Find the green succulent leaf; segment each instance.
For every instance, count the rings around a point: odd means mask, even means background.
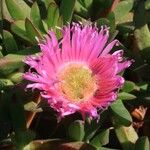
[[[1,14],[0,12],[0,18],[3,19],[5,19],[11,22],[13,20],[8,10],[6,5],[6,1],[2,0],[0,2],[0,7],[1,5],[0,10]],[[1,24],[2,24],[2,23],[1,22]],[[1,27],[1,29],[2,29],[2,28]]]
[[[134,150],[149,150],[150,149],[150,145],[148,137],[144,136],[142,137],[141,137],[136,141]]]
[[[47,11],[47,22],[48,28],[53,27],[54,28],[57,24],[59,17],[59,11],[58,6],[54,3],[50,3],[50,4]]]
[[[12,54],[9,54],[4,57],[0,59],[0,74],[3,75],[7,75],[11,73],[17,69],[23,66],[24,62],[23,64],[23,60],[24,56]]]
[[[55,3],[55,0],[45,0],[43,1],[47,10],[50,4],[51,3]]]
[[[93,0],[77,0],[86,8],[92,7],[91,6],[93,2]]]
[[[37,113],[38,112],[42,112],[43,111],[42,108],[39,108],[37,103],[36,103],[32,101],[30,102],[29,102],[24,105],[24,109],[27,111],[36,112]]]
[[[25,21],[21,20],[17,21],[16,21],[11,24],[11,28],[12,32],[13,32],[18,36],[22,38],[24,40],[25,40],[29,42],[31,42],[27,35],[26,31],[25,30]]]
[[[125,81],[125,83],[122,89],[123,92],[127,92],[127,93],[132,91],[135,90],[139,91],[140,89],[134,82],[130,81]]]
[[[109,143],[109,129],[107,129],[102,131],[94,137],[90,142],[90,144],[97,148],[102,147],[100,146],[105,145]]]
[[[70,138],[71,139],[75,141],[82,141],[82,139],[83,139],[85,134],[84,131],[84,125],[83,121],[79,120],[75,120],[77,121],[72,122],[69,127],[68,130],[68,134]]]
[[[46,140],[36,140],[31,142],[22,149],[25,150],[32,150],[30,149],[34,150],[41,149],[46,150],[61,149],[65,149],[68,150],[66,149],[70,150],[68,149],[77,150],[81,149],[84,150],[97,150],[94,147],[89,144],[82,142],[70,142],[66,143],[63,141],[59,139],[48,139]]]
[[[145,3],[145,9],[148,10],[150,9],[150,0],[146,0]]]
[[[135,30],[134,34],[137,41],[138,46],[139,50],[145,50],[150,47],[150,32],[147,24],[143,26],[142,27]]]
[[[55,28],[56,32],[56,35],[59,40],[62,36],[62,32],[61,29],[63,25],[63,20],[62,16],[59,16],[57,23],[57,28]]]
[[[70,23],[71,21],[74,9],[76,0],[70,0],[72,1],[68,0],[63,0],[61,1],[60,10],[60,14],[62,15],[63,19],[63,23],[66,24]]]
[[[18,51],[18,49],[15,39],[14,39],[12,34],[9,32],[5,30],[3,30],[3,36],[4,38],[3,39],[5,48],[8,54],[9,53],[16,53],[14,52]]]
[[[15,144],[17,149],[23,149],[25,145],[26,145],[30,142],[35,138],[35,133],[30,130],[26,131],[25,129],[25,131],[21,131],[15,134],[16,135],[11,135],[11,139],[14,144]]]
[[[119,23],[123,18],[124,17],[128,14],[133,7],[134,1],[135,0],[124,0],[126,1],[121,1],[116,7],[114,11],[116,21]]]
[[[121,92],[118,94],[118,98],[122,100],[131,100],[136,98],[136,96],[132,94],[125,92]]]
[[[42,35],[38,30],[32,23],[28,18],[26,18],[25,23],[25,27],[28,37],[29,39],[30,37],[30,39],[33,43],[37,43],[37,42],[36,38],[41,39],[42,39]]]
[[[88,12],[87,8],[84,7],[79,0],[76,0],[74,10],[78,15],[79,13],[79,16],[86,17],[87,17],[88,13]]]
[[[34,25],[40,30],[40,31],[45,32],[41,18],[40,13],[40,12],[37,2],[34,2],[31,8],[31,10],[30,17],[33,24]]]
[[[132,119],[129,112],[128,111],[123,104],[121,100],[117,100],[117,101],[113,103],[110,107],[112,113],[115,121],[116,122],[121,125],[128,126],[132,123]]]
[[[96,21],[96,22],[99,27],[103,26],[104,25],[110,26],[110,23],[108,19],[104,18],[101,18]]]
[[[9,79],[14,83],[20,83],[23,79],[23,73],[19,72],[16,72],[11,74],[8,76],[8,80]]]
[[[0,90],[4,89],[4,88],[13,86],[14,85],[12,81],[8,79],[6,79],[0,78]]]
[[[13,19],[16,20],[23,20],[27,17],[29,17],[30,8],[29,7],[23,0],[20,2],[20,1],[12,0],[6,0],[6,4],[9,12]],[[20,3],[20,6],[19,4]]]
[[[134,145],[136,141],[138,138],[138,136],[135,130],[132,126],[127,127],[123,126],[115,126],[115,131],[119,141],[120,142],[123,149],[125,150],[129,149],[133,149],[134,147]]]

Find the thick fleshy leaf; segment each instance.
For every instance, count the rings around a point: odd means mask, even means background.
[[[93,0],[80,0],[80,4],[81,2],[82,4],[85,8],[87,8],[91,7]]]
[[[34,2],[31,8],[31,10],[30,17],[33,24],[34,25],[40,30],[43,32],[45,32],[42,22],[40,14],[40,12],[37,2]]]
[[[113,103],[110,107],[111,110],[115,121],[116,122],[121,125],[128,126],[132,123],[132,119],[129,112],[128,111],[123,104],[121,100],[117,100],[117,101]]]
[[[1,90],[7,87],[7,88],[13,86],[14,85],[12,81],[8,79],[4,79],[0,78],[0,90]]]
[[[27,111],[36,112],[37,113],[38,112],[42,112],[43,111],[42,108],[39,108],[37,103],[36,103],[32,101],[30,102],[28,102],[28,103],[24,105],[24,109]]]
[[[45,0],[43,1],[47,10],[50,4],[51,3],[55,3],[55,0]]]
[[[114,12],[110,12],[107,17],[108,21],[109,19],[110,32],[110,33],[114,33],[116,28],[116,23],[115,16]]]
[[[40,51],[38,46],[36,45],[34,46],[32,46],[21,50],[16,53],[16,54],[25,56],[26,55],[38,54],[39,52]]]
[[[30,9],[28,5],[23,1],[19,2],[21,1],[19,0],[20,1],[13,0],[9,1],[11,0],[6,0],[6,4],[9,12],[12,17],[14,20],[19,20],[27,18],[25,17],[29,17],[29,15]],[[20,6],[19,4],[20,3]]]
[[[6,5],[6,1],[2,0],[4,1],[1,0],[0,2],[1,8],[0,6],[0,11],[1,13],[0,14],[1,18],[0,16],[1,20],[2,18],[7,20],[11,22],[12,20],[13,22],[13,20],[10,14]],[[2,25],[2,22],[1,23]],[[2,29],[2,28],[1,27],[1,29]]]
[[[74,141],[82,141],[82,139],[83,139],[85,134],[84,131],[84,125],[83,121],[79,120],[75,120],[77,121],[72,122],[69,127],[68,130],[68,134],[71,140],[72,139]]]
[[[50,3],[49,8],[48,6],[47,17],[47,22],[48,28],[53,27],[54,27],[58,24],[57,23],[59,16],[59,11],[58,6],[54,3]]]
[[[71,142],[69,143],[64,143],[61,145],[60,145],[58,150],[98,150],[95,148],[91,145],[87,143],[81,142]]]
[[[132,91],[135,90],[139,91],[140,89],[134,82],[130,81],[125,81],[125,83],[122,89],[123,92],[127,92],[127,93]]]
[[[142,137],[141,137],[136,141],[134,150],[149,150],[150,149],[150,145],[148,137],[144,136]]]
[[[78,0],[76,0],[74,10],[77,14],[80,14],[80,16],[87,17],[88,13],[87,7],[86,9],[81,3],[82,1],[81,2]]]
[[[97,149],[92,146],[86,143],[82,142],[72,142],[66,143],[63,141],[59,139],[49,139],[47,140],[39,140],[33,141],[23,148],[23,150],[32,150],[30,149],[35,150],[56,150],[54,149],[61,150],[80,150],[78,149],[87,150],[95,150]]]
[[[104,112],[100,114],[100,119],[98,123],[97,120],[91,120],[93,121],[87,120],[85,123],[85,135],[84,140],[87,141],[89,141],[92,137],[93,139],[93,137],[98,130],[104,123],[107,119],[108,117],[108,111],[104,111]]]
[[[24,56],[12,54],[9,54],[4,57],[0,59],[0,74],[5,75],[7,75],[11,73],[17,69],[23,66],[24,65],[23,60]]]
[[[120,143],[121,143],[122,148],[125,150],[133,149],[134,145],[134,144],[138,138],[138,136],[135,130],[132,126],[127,127],[123,126],[116,126],[115,129],[116,134]]]
[[[19,72],[16,72],[11,74],[7,77],[14,83],[20,83],[23,79],[23,73]]]
[[[145,9],[148,10],[150,9],[150,0],[146,0],[145,3]]]
[[[104,18],[101,18],[96,21],[96,22],[99,27],[103,26],[104,25],[110,26],[110,23],[108,19]]]
[[[149,86],[150,83],[146,82],[141,82],[143,83],[139,83],[138,85],[141,90],[146,91],[148,90]]]
[[[29,130],[27,131],[22,131],[18,132],[14,135],[11,135],[11,139],[12,141],[15,145],[16,149],[23,149],[23,147],[33,140],[35,137],[35,133]]]
[[[136,98],[136,96],[132,94],[125,92],[121,92],[118,94],[118,98],[122,100],[131,100]]]
[[[134,0],[128,0],[124,1],[121,1],[116,7],[114,11],[115,14],[115,18],[117,21],[118,22],[123,19],[124,16],[128,14],[126,13],[130,13],[128,12],[133,8]]]
[[[25,26],[26,32],[28,36],[29,39],[30,37],[30,39],[33,43],[37,43],[37,42],[36,38],[41,39],[42,39],[42,35],[41,34],[37,29],[27,17],[25,21]]]
[[[18,51],[18,49],[15,39],[14,39],[12,34],[9,32],[5,30],[3,30],[3,36],[4,38],[3,39],[5,48],[8,53],[16,53],[14,52]]]
[[[94,137],[90,142],[90,144],[97,148],[102,147],[100,146],[105,145],[109,143],[109,129],[107,129],[102,131]]]
[[[16,21],[11,24],[11,29],[16,35],[29,42],[31,42],[27,35],[26,31],[25,30],[25,21],[21,20],[17,21]]]
[[[137,41],[138,47],[140,50],[147,50],[145,49],[150,47],[150,32],[147,24],[145,25],[139,29],[136,29],[134,34]]]
[[[70,22],[71,22],[72,17],[75,5],[76,0],[70,0],[72,1],[68,0],[63,0],[61,1],[60,10],[60,14],[62,15],[63,19],[63,23],[66,24]]]
[[[55,149],[59,150],[58,149],[61,143],[62,145],[63,141],[59,139],[48,139],[46,140],[36,140],[31,142],[22,149],[25,150],[38,150],[36,149],[43,150],[50,150],[51,148],[51,150]]]
[[[63,26],[63,20],[62,16],[59,16],[57,23],[57,27],[59,28],[55,28],[56,32],[56,35],[59,40],[62,36],[62,33],[60,28]]]
[[[150,33],[146,18],[146,11],[144,5],[144,1],[139,1],[139,3],[137,4],[134,16],[135,27],[134,36],[136,41],[137,47],[141,52],[143,58],[149,63],[150,63]],[[142,17],[142,22],[141,20]]]

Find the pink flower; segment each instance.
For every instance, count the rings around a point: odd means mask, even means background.
[[[120,72],[131,65],[132,61],[126,60],[123,57],[123,50],[118,50],[113,53],[109,53],[112,49],[112,48],[119,45],[119,41],[114,40],[108,44],[109,32],[108,27],[101,27],[100,31],[96,26],[89,25],[82,25],[75,23],[70,27],[69,25],[64,27],[62,30],[63,38],[59,41],[58,41],[54,32],[50,30],[47,36],[45,42],[39,44],[42,52],[40,56],[31,56],[26,59],[25,62],[27,64],[37,72],[32,72],[30,68],[27,73],[24,74],[24,78],[28,80],[32,81],[32,84],[28,84],[26,88],[39,89],[41,92],[41,96],[48,100],[49,105],[58,112],[60,118],[61,117],[77,112],[76,111],[80,112],[83,116],[98,117],[97,110],[107,108],[117,97],[117,91],[124,83],[124,78],[119,75]]]

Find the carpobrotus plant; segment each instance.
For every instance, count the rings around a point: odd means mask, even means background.
[[[112,48],[119,45],[119,40],[108,41],[109,37],[109,31],[107,27],[103,27],[99,30],[96,25],[94,27],[90,24],[81,25],[75,22],[74,24],[63,27],[62,32],[63,36],[59,43],[54,32],[50,30],[45,41],[40,43],[39,44],[42,52],[40,56],[29,56],[25,61],[30,67],[29,72],[24,74],[24,78],[28,80],[33,81],[33,83],[28,85],[27,88],[38,89],[41,91],[41,95],[48,100],[49,105],[53,108],[58,112],[60,117],[68,115],[78,111],[85,117],[86,115],[92,117],[99,117],[99,114],[97,114],[97,109],[102,109],[108,107],[113,101],[117,99],[117,90],[123,86],[124,82],[124,78],[118,75],[123,70],[131,65],[131,61],[128,61],[123,58],[123,50],[118,50],[112,53],[111,52]],[[32,67],[36,72],[31,71]]]
[[[150,34],[149,30],[150,24],[150,0],[0,0],[0,149],[34,150],[38,149],[53,150],[73,149],[94,150],[100,149],[149,150],[150,126],[150,119],[149,115],[150,97]]]

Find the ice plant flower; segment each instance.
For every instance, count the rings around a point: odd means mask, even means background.
[[[51,107],[58,112],[60,118],[76,112],[80,112],[84,116],[88,116],[94,118],[98,117],[97,110],[103,109],[108,107],[117,97],[117,93],[118,89],[122,86],[124,82],[124,78],[119,75],[120,72],[131,65],[132,62],[129,60],[125,60],[123,56],[123,50],[118,50],[112,53],[110,52],[113,47],[117,47],[119,45],[119,41],[115,40],[108,42],[109,35],[109,31],[107,27],[102,26],[100,30],[95,25],[89,24],[83,25],[76,23],[71,24],[73,25],[64,26],[62,30],[62,38],[59,42],[55,34],[51,29],[48,33],[44,42],[39,43],[41,50],[41,56],[30,56],[26,58],[25,63],[29,65],[30,67],[29,71],[24,74],[24,78],[33,82],[27,85],[27,88],[38,89],[41,91],[41,96],[46,99]]]

